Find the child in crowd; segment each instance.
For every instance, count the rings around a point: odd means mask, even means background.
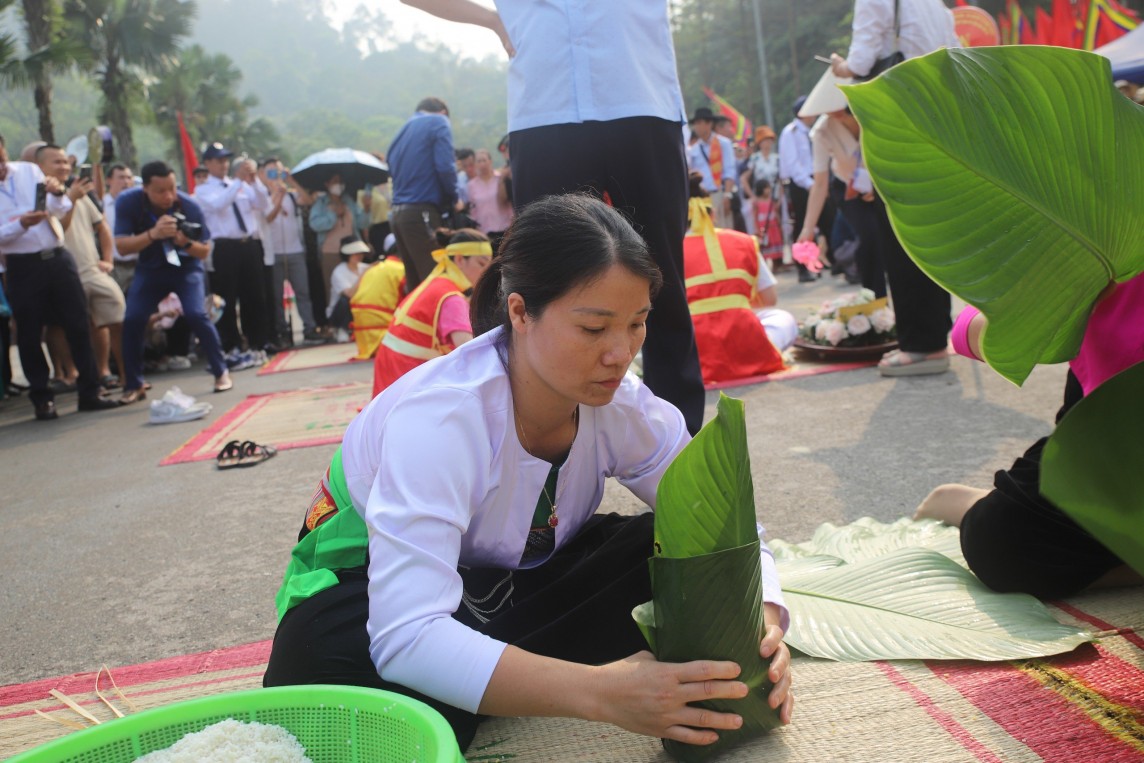
[[[332,270],[330,277],[330,296],[326,312],[331,326],[335,329],[337,343],[349,342],[352,319],[351,300],[358,288],[366,267],[363,263],[364,256],[370,252],[369,246],[355,235],[342,238],[339,255],[342,261]]]
[[[755,183],[754,208],[756,235],[758,239],[761,253],[765,259],[781,259],[782,255],[781,206],[770,182],[766,180],[760,180]]]
[[[395,235],[391,233],[384,238],[381,259],[370,267],[361,278],[358,288],[350,301],[350,307],[352,315],[353,337],[358,348],[356,359],[365,360],[374,356],[393,319],[395,310],[405,291],[405,269],[403,261],[396,253]]]
[[[461,229],[454,234],[445,248],[432,252],[437,265],[430,275],[399,304],[393,319],[375,354],[373,393],[374,397],[410,370],[430,359],[449,353],[474,337],[465,293],[475,284],[491,262],[492,250],[488,237],[476,229]]]

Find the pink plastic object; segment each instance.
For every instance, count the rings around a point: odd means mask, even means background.
[[[972,305],[966,305],[955,320],[951,333],[951,339],[954,350],[961,355],[976,360],[982,360],[973,351],[969,344],[968,337],[969,326],[973,319],[981,312]]]
[[[797,243],[792,246],[792,255],[795,261],[803,265],[811,272],[816,273],[823,269],[823,265],[819,257],[819,248],[817,244],[811,241]]]

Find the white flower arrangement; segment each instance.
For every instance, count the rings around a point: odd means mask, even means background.
[[[809,343],[830,346],[856,347],[886,343],[896,339],[896,326],[894,313],[886,304],[884,299],[876,300],[872,291],[864,289],[823,303],[817,311],[812,311],[800,327],[800,337]],[[871,309],[852,309],[868,305]]]

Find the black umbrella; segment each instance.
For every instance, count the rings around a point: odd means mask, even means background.
[[[326,182],[335,174],[340,176],[348,191],[358,191],[368,184],[378,185],[387,182],[390,176],[387,164],[368,153],[348,148],[328,148],[305,158],[291,170],[292,178],[306,188],[312,190],[324,190]]]

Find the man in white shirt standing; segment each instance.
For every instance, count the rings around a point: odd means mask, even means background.
[[[654,393],[680,408],[693,435],[702,425],[705,395],[683,280],[683,240],[687,226],[688,182],[681,126],[685,119],[667,5],[663,0],[625,0],[621,2],[540,3],[529,0],[496,0],[496,11],[469,0],[402,0],[444,19],[483,26],[497,33],[511,58],[509,69],[508,120],[511,141],[512,199],[518,210],[542,196],[590,190],[606,197],[629,217],[644,238],[665,280],[652,306],[643,351],[644,380]]]
[[[698,140],[687,149],[688,168],[692,171],[699,172],[702,176],[701,186],[711,198],[714,224],[718,228],[732,228],[732,201],[737,175],[737,162],[732,141],[714,131],[715,117],[710,108],[700,107],[688,123]]]
[[[254,162],[245,160],[236,163],[232,178],[227,177],[229,161],[234,154],[219,143],[212,143],[201,157],[210,175],[206,182],[196,188],[194,197],[200,206],[213,241],[211,286],[214,293],[225,299],[226,305],[217,326],[224,351],[242,350],[244,336],[248,350],[255,352],[278,350],[271,342],[271,316],[266,301],[263,248],[260,240],[257,213],[269,211],[271,205],[268,191],[258,178]],[[242,332],[237,327],[240,304]]]
[[[317,343],[323,340],[316,331],[309,286],[300,206],[295,193],[289,190],[285,182],[286,170],[277,157],[269,157],[260,162],[258,177],[270,192],[270,207],[264,212],[258,212],[261,237],[266,256],[265,261],[272,266],[272,311],[275,316],[275,327],[278,344],[293,347],[294,339],[289,330],[283,299],[285,282],[289,281],[295,295],[295,303],[303,324],[304,341]]]
[[[134,187],[134,177],[130,168],[123,164],[117,163],[109,167],[106,183],[106,191],[102,200],[104,218],[110,231],[115,231],[115,201],[122,192]],[[137,254],[123,255],[114,247],[114,237],[112,237],[112,257],[113,267],[111,274],[124,293],[128,292],[138,258]]]
[[[86,300],[74,259],[62,246],[62,227],[58,221],[72,209],[72,202],[57,179],[45,176],[37,165],[25,162],[9,162],[4,141],[0,135],[0,254],[4,255],[7,271],[7,295],[17,326],[17,344],[22,367],[30,385],[29,396],[38,420],[58,419],[53,393],[49,386],[49,370],[41,343],[42,332],[49,314],[63,326],[77,371],[78,407],[80,411],[99,411],[118,407],[117,403],[102,396],[91,343]],[[38,187],[41,183],[47,197],[38,200]]]

